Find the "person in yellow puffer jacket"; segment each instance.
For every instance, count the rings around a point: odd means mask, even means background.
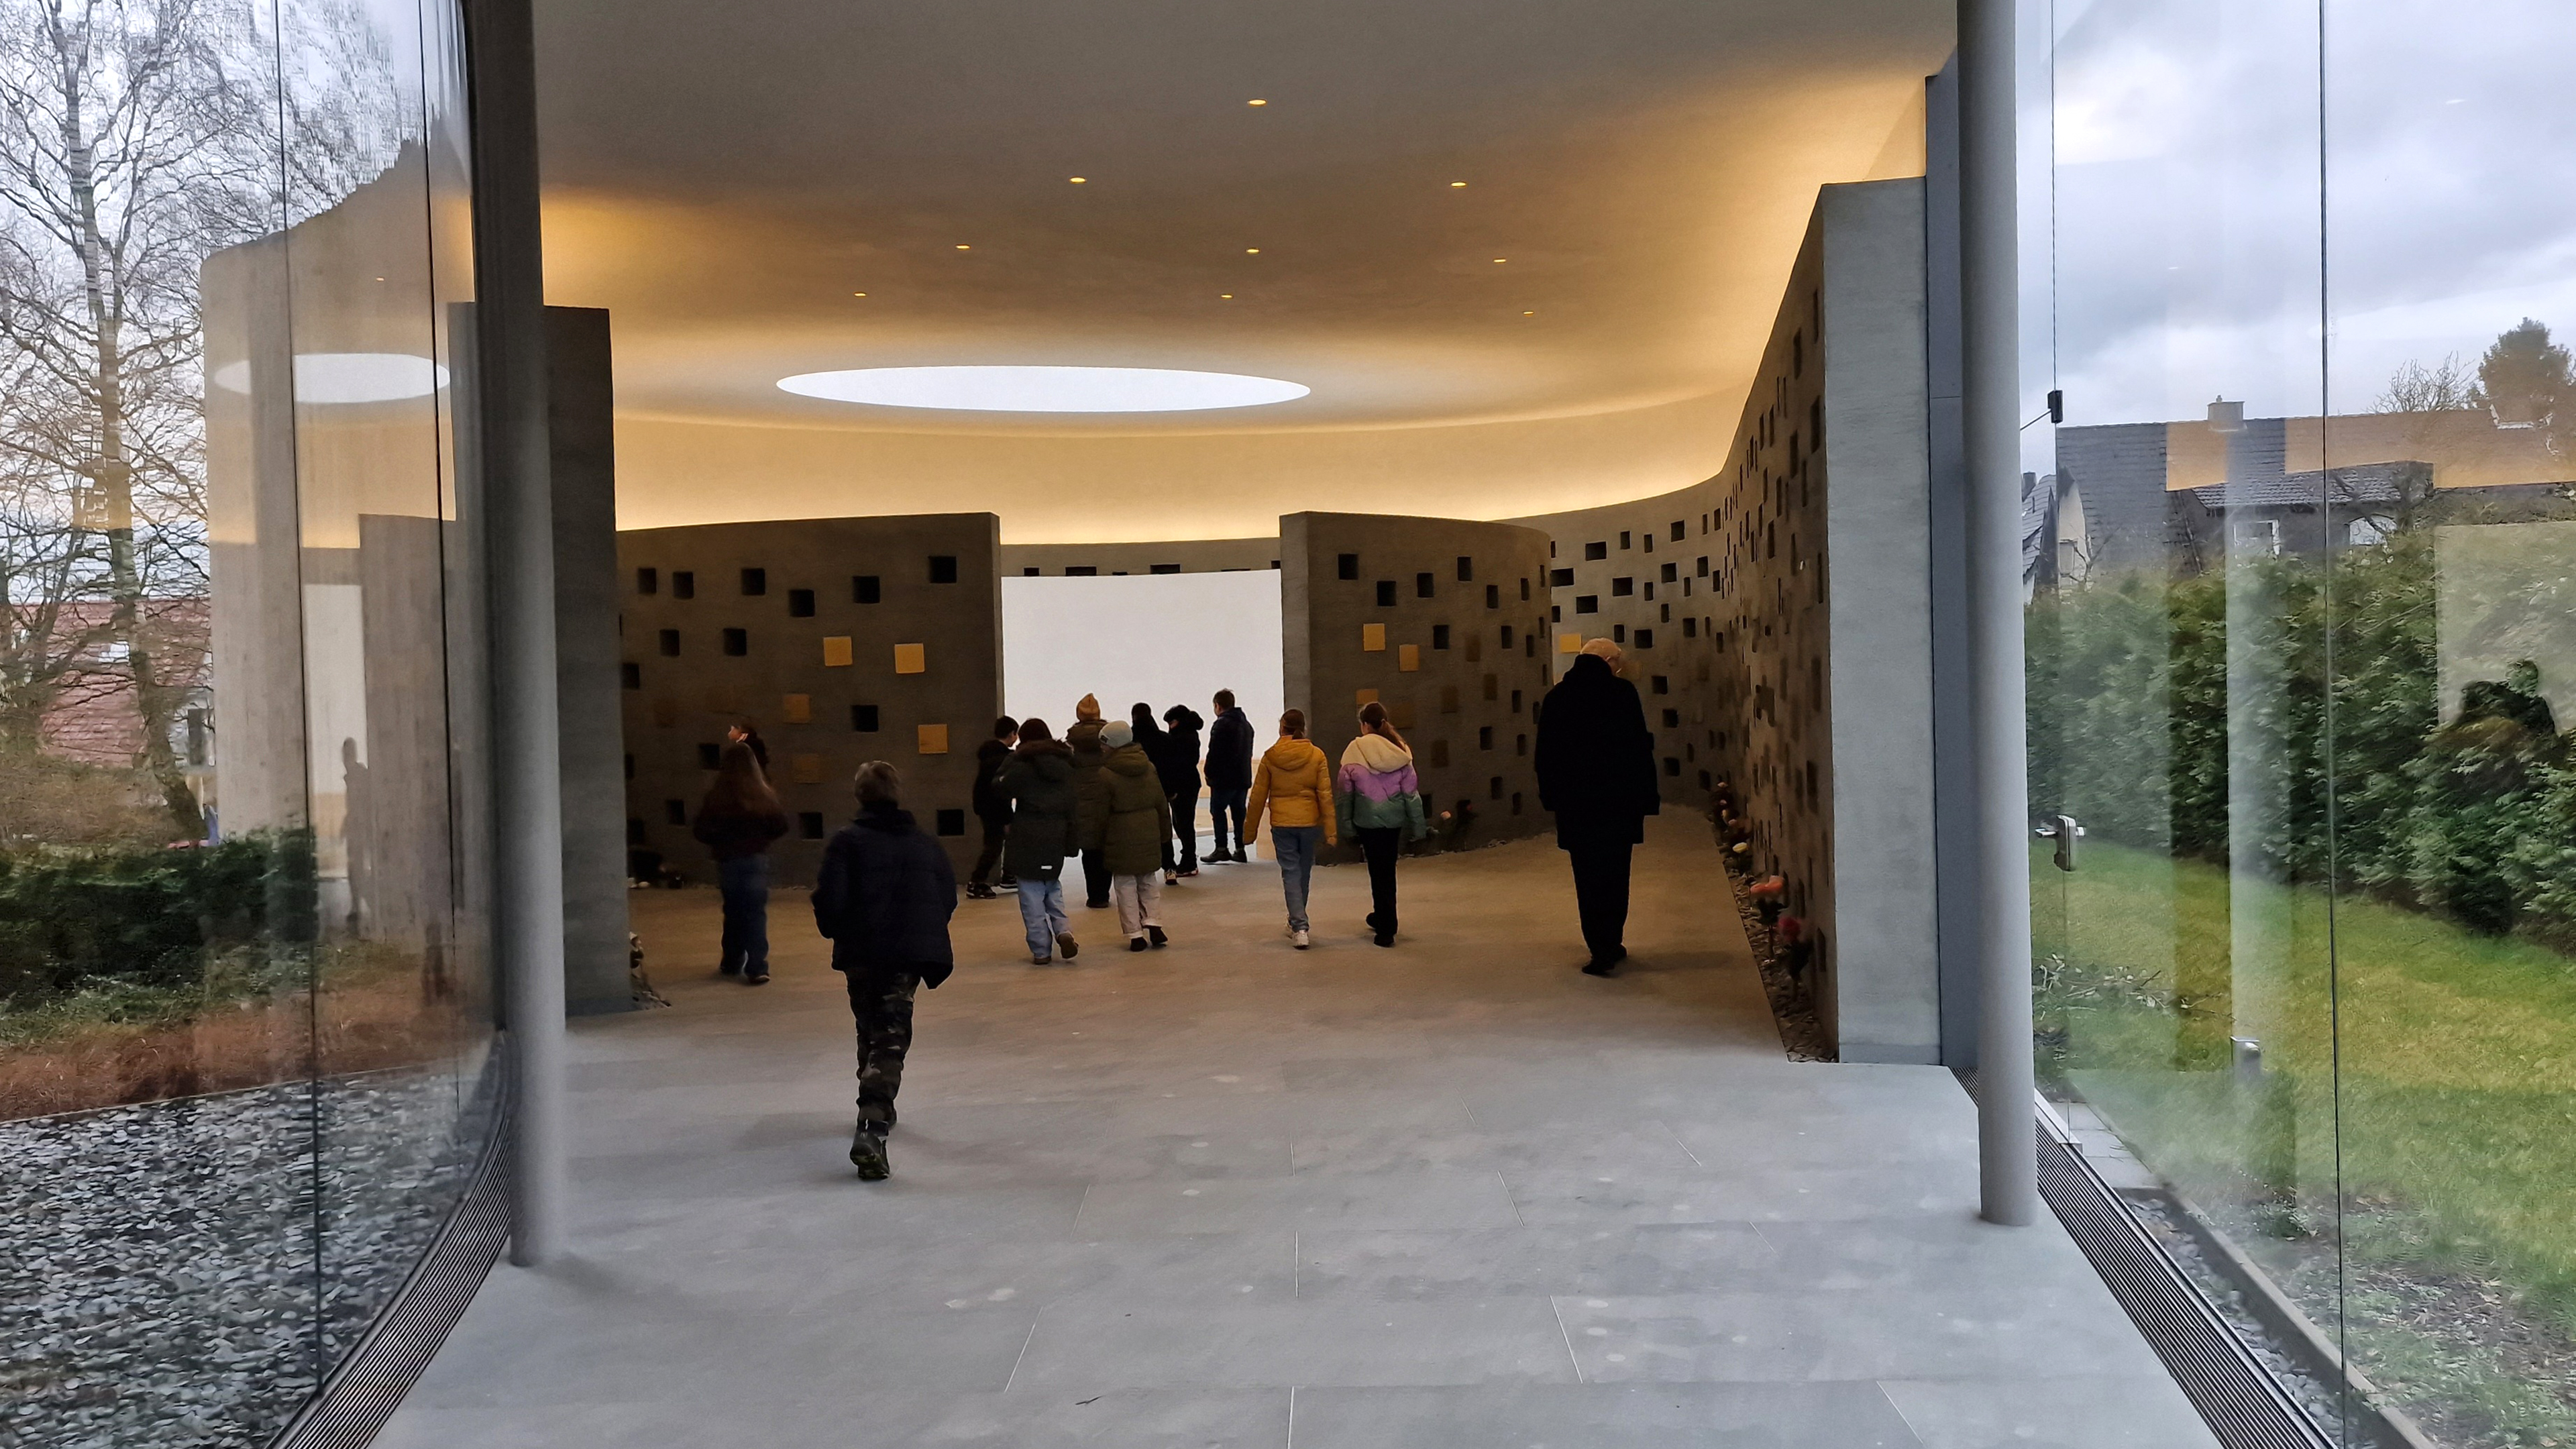
[[[1320,845],[1337,843],[1330,765],[1325,753],[1308,739],[1304,711],[1291,708],[1280,719],[1280,739],[1256,763],[1241,836],[1246,844],[1256,838],[1267,809],[1273,834],[1273,853],[1280,862],[1290,938],[1298,950],[1310,945],[1307,909],[1310,877]]]

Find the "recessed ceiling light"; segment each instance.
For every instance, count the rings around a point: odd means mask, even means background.
[[[1069,178],[1070,184],[1085,184],[1088,179],[1079,175]]]
[[[1522,315],[1527,316],[1535,316],[1535,311],[1524,311]]]
[[[338,405],[396,401],[428,396],[449,385],[449,370],[422,356],[393,353],[313,353],[293,356],[293,402],[305,405]],[[215,369],[211,380],[228,391],[246,394],[252,391],[251,365],[246,361],[235,361]]]
[[[1454,181],[1449,184],[1454,189],[1466,187],[1467,183],[1463,181]]]
[[[802,396],[887,407],[1017,413],[1130,413],[1190,411],[1258,406],[1286,402],[1309,395],[1309,387],[1286,380],[1216,372],[1118,367],[1046,366],[926,366],[853,369],[802,374],[780,379],[779,388]]]
[[[861,291],[852,293],[853,297],[864,298],[868,296],[867,292]]]
[[[970,244],[957,244],[955,249],[963,251],[971,249]]]
[[[1493,262],[1497,264],[1502,264],[1506,262],[1506,258],[1497,257],[1493,259]]]
[[[1221,299],[1225,299],[1229,300],[1233,299],[1234,294],[1221,294]]]
[[[1260,248],[1255,247],[1246,249],[1246,254],[1259,254]]]
[[[1259,107],[1266,106],[1266,99],[1255,99],[1247,100],[1247,105],[1254,107]]]

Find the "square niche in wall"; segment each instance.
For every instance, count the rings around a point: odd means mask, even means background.
[[[788,612],[790,617],[805,618],[815,617],[816,611],[816,595],[812,589],[797,588],[788,590]]]
[[[740,628],[724,628],[722,632],[722,652],[728,656],[746,656],[748,652],[748,631]]]
[[[928,581],[934,584],[955,584],[958,580],[958,560],[956,556],[946,555],[933,555],[928,558]]]
[[[740,570],[740,591],[743,596],[750,597],[766,596],[767,590],[767,577],[765,568],[747,567]]]
[[[965,811],[961,809],[941,809],[936,812],[936,833],[940,836],[963,836],[965,832]]]
[[[698,764],[701,769],[712,771],[720,768],[721,754],[721,745],[710,742],[702,742],[697,745]]]
[[[873,704],[852,704],[851,709],[851,727],[854,732],[872,733],[880,731],[880,707]]]
[[[851,580],[853,603],[871,606],[882,601],[881,577],[874,575],[854,575]]]
[[[1394,607],[1397,601],[1397,586],[1394,580],[1383,580],[1376,583],[1376,602],[1379,607]]]
[[[694,571],[674,571],[671,577],[671,592],[673,598],[685,600],[694,598]]]
[[[798,819],[801,838],[808,840],[820,840],[825,838],[824,817],[821,812],[809,812],[800,812]]]

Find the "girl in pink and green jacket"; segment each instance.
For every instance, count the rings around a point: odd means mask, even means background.
[[[1372,701],[1360,710],[1361,732],[1344,751],[1334,780],[1338,832],[1359,842],[1370,872],[1374,909],[1368,918],[1377,946],[1392,946],[1398,929],[1395,866],[1402,839],[1423,839],[1429,832],[1412,754],[1392,724],[1383,705]]]

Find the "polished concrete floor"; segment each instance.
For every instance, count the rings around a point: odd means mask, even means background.
[[[1290,950],[1271,866],[1221,866],[1165,892],[1170,949],[1130,956],[1107,913],[1074,909],[1079,962],[1032,968],[1008,900],[960,904],[957,977],[923,998],[890,1183],[859,1184],[848,1167],[848,1012],[800,896],[775,901],[776,981],[756,990],[712,977],[713,893],[637,895],[654,977],[676,1008],[576,1025],[573,1251],[545,1271],[498,1269],[380,1446],[927,1446],[1332,1449],[2001,1449],[2207,1449],[2211,1438],[2058,1226],[2013,1231],[1977,1222],[1972,1107],[1943,1070],[1784,1061],[1703,826],[1666,818],[1639,857],[1630,967],[1616,980],[1585,978],[1562,855],[1538,841],[1404,865],[1404,940],[1387,950],[1367,940],[1365,873],[1352,866],[1317,873],[1315,950]]]

